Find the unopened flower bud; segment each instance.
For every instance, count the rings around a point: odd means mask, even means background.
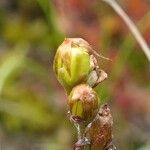
[[[93,120],[96,115],[98,111],[99,100],[97,95],[95,91],[89,86],[85,84],[81,84],[75,87],[74,87],[69,96],[68,103],[68,104],[70,108],[70,112],[74,121],[78,123],[82,122],[89,123]]]
[[[62,44],[59,47],[57,51],[55,56],[54,61],[53,67],[57,77],[59,81],[69,94],[73,87],[79,84],[85,83],[92,87],[96,86],[96,85],[107,77],[105,73],[105,76],[102,75],[96,60],[95,53],[96,53],[86,41],[80,38],[66,38]],[[103,76],[103,78],[100,77]]]

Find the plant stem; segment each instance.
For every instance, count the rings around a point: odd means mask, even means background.
[[[124,11],[120,6],[115,0],[102,0],[111,6],[124,21],[130,30],[137,41],[141,47],[146,56],[149,61],[150,61],[150,49],[144,39],[134,23]]]

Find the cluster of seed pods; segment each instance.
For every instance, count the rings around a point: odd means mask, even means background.
[[[67,97],[67,101],[69,108],[70,120],[73,122],[77,129],[78,133],[78,140],[76,144],[75,145],[75,149],[84,149],[85,145],[91,145],[91,139],[92,135],[95,142],[99,139],[93,135],[94,131],[90,129],[92,125],[93,127],[98,124],[97,128],[99,128],[102,122],[98,123],[93,123],[100,119],[96,116],[100,115],[99,110],[100,112],[101,102],[97,94],[94,90],[94,86],[95,87],[102,81],[107,78],[107,74],[102,70],[100,69],[98,64],[97,61],[97,57],[101,57],[92,48],[89,43],[84,40],[80,38],[66,38],[63,42],[58,48],[55,55],[53,67],[55,73],[58,80],[64,88],[66,92]],[[106,107],[105,109],[106,113],[108,111]],[[110,127],[111,129],[111,124]]]

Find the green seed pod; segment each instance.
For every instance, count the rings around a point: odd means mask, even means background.
[[[57,50],[54,60],[53,68],[58,80],[66,90],[68,94],[69,94],[73,87],[79,84],[86,83],[90,86],[93,87],[97,85],[101,81],[100,76],[101,78],[101,71],[98,66],[97,61],[94,55],[96,53],[86,41],[80,38],[66,38],[62,44],[61,44]],[[107,77],[105,75],[105,78],[101,80],[103,80]]]
[[[87,124],[91,122],[94,118],[96,115],[98,111],[99,99],[95,91],[89,86],[85,84],[81,84],[75,87],[74,87],[69,96],[68,103],[68,104],[70,108],[70,113],[74,122],[80,123],[81,122],[85,122]]]
[[[75,85],[85,82],[86,78],[89,73],[90,69],[90,57],[87,51],[88,50],[84,48],[79,46],[76,41],[75,39],[65,39],[64,41],[59,47],[56,53],[55,60],[54,58],[54,63],[53,67],[57,77],[59,81],[64,87],[67,91],[68,92],[70,92]]]

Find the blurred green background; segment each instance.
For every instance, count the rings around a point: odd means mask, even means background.
[[[113,61],[99,60],[100,67],[107,72],[109,76],[107,80],[100,84],[96,89],[100,97],[102,103],[108,102],[111,108],[114,119],[114,142],[117,148],[121,150],[150,150],[150,66],[148,61],[143,52],[120,17],[105,3],[100,0],[45,0],[0,0],[0,150],[68,150],[72,149],[72,145],[76,140],[76,133],[75,129],[67,117],[67,107],[65,94],[63,89],[57,81],[52,69],[53,58],[56,50],[65,37],[81,37],[88,41],[94,48],[99,53],[112,59]],[[150,0],[120,0],[119,3],[136,24],[146,40],[150,47]]]

